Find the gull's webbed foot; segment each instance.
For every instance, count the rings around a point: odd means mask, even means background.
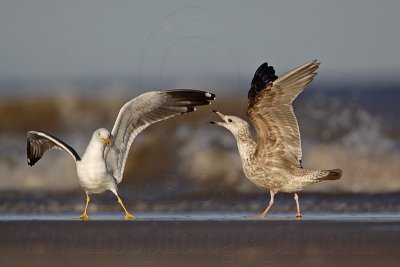
[[[82,215],[78,217],[79,219],[84,220],[89,220],[89,215],[88,217],[87,213],[83,213]]]
[[[266,219],[267,217],[266,215],[262,214],[254,214],[256,215],[252,215],[246,216],[246,218],[251,219]]]
[[[128,213],[126,213],[125,218],[125,220],[131,220],[137,218],[133,215]]]

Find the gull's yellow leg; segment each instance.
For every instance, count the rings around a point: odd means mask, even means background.
[[[87,192],[86,194],[86,204],[85,209],[82,215],[78,217],[80,218],[78,219],[87,220],[89,219],[89,216],[87,214],[87,210],[90,200],[89,194]]]
[[[118,202],[122,207],[124,209],[126,216],[125,214],[125,219],[128,220],[137,218],[135,216],[129,213],[128,212],[123,204],[123,203],[120,197],[116,194],[118,201]]]

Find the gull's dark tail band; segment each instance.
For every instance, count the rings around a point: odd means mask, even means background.
[[[323,176],[317,179],[320,180],[337,180],[341,178],[342,176],[342,170],[340,169],[335,169],[331,170],[326,170],[322,171]]]

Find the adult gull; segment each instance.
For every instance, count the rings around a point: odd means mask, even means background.
[[[274,202],[274,195],[279,192],[294,193],[297,211],[296,217],[301,217],[300,209],[297,192],[312,184],[325,180],[339,180],[343,173],[340,169],[326,170],[310,170],[302,167],[302,155],[300,134],[297,120],[293,110],[292,103],[303,90],[313,79],[319,66],[319,62],[315,60],[298,67],[278,78],[275,74],[274,68],[266,63],[262,64],[257,70],[252,81],[248,96],[248,105],[247,114],[256,129],[258,142],[254,141],[251,134],[249,124],[244,120],[238,117],[225,115],[217,111],[213,111],[224,121],[211,123],[224,127],[230,131],[236,139],[244,173],[256,186],[270,190],[270,200],[269,204],[260,217],[266,217]]]
[[[136,218],[128,212],[117,192],[117,185],[122,181],[125,164],[132,143],[137,135],[143,130],[153,123],[167,119],[174,116],[191,112],[196,110],[196,106],[209,105],[215,98],[214,94],[202,91],[181,89],[182,90],[154,91],[145,93],[135,98],[128,102],[121,108],[111,133],[107,129],[101,128],[96,130],[93,134],[84,154],[83,153],[82,159],[74,149],[59,139],[47,133],[39,131],[29,131],[27,134],[27,162],[31,167],[41,158],[45,152],[52,149],[60,149],[65,151],[75,160],[76,164],[77,174],[79,183],[86,194],[86,205],[83,213],[79,218],[87,221],[88,217],[87,211],[90,200],[90,194],[95,193],[99,193],[109,190],[115,194],[119,203],[125,212],[125,219],[131,219]]]

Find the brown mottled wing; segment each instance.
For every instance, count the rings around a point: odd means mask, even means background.
[[[298,95],[313,79],[320,64],[315,60],[298,67],[278,78],[271,75],[271,71],[265,72],[263,76],[257,77],[257,73],[263,73],[262,71],[257,71],[253,79],[251,91],[258,93],[249,94],[249,104],[247,114],[255,126],[258,138],[258,143],[255,155],[260,159],[265,158],[273,152],[274,154],[278,153],[291,163],[301,166],[301,160],[302,156],[300,134],[297,120],[293,110],[292,103]],[[257,90],[253,89],[254,84],[258,84]],[[272,77],[268,80],[267,76]],[[264,80],[265,82],[259,82]]]
[[[209,105],[211,101],[215,99],[215,95],[207,92],[195,90],[187,90],[184,89],[180,90],[156,91],[145,93],[128,102],[121,108],[111,133],[113,138],[111,146],[106,148],[105,156],[109,170],[113,175],[117,182],[121,182],[126,160],[132,143],[136,136],[143,130],[153,123],[164,120],[177,115],[195,111],[195,106]]]
[[[73,157],[75,161],[79,161],[80,157],[74,149],[59,139],[49,134],[44,132],[34,131],[29,131],[27,134],[27,159],[28,165],[32,166],[38,161],[39,161],[47,150],[56,149],[60,149],[65,151]]]

